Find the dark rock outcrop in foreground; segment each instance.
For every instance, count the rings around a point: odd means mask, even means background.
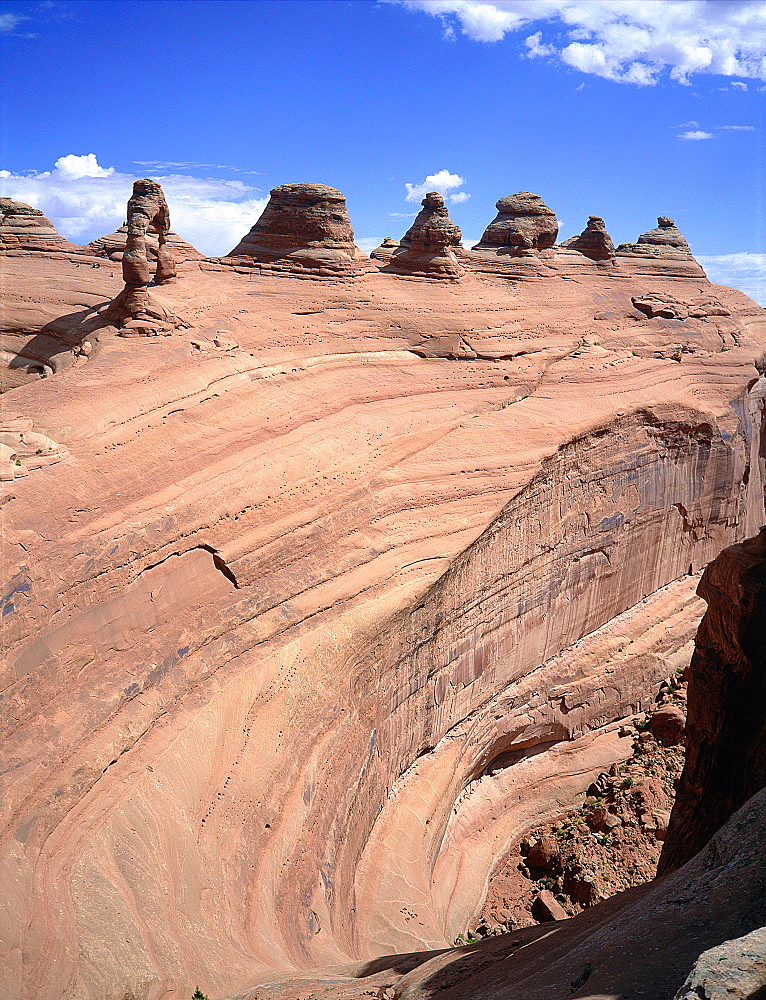
[[[50,252],[54,251],[79,252],[81,248],[70,243],[58,233],[53,224],[40,210],[3,196],[0,200],[0,251],[17,250]]]
[[[486,229],[475,250],[492,250],[520,254],[552,248],[558,235],[558,224],[555,214],[538,195],[523,191],[500,199],[495,205],[499,213]]]
[[[756,537],[725,549],[705,570],[697,592],[708,602],[708,609],[700,624],[690,671],[687,732],[689,749],[660,862],[660,873],[675,870],[697,852],[724,821],[749,798],[766,785],[766,527]]]
[[[237,246],[228,254],[226,258],[247,258],[270,270],[285,271],[312,276],[349,276],[370,268],[369,258],[354,244],[354,234],[342,192],[327,185],[315,183],[290,183],[271,189],[269,202],[257,222]]]
[[[390,270],[417,276],[437,278],[456,279],[465,273],[458,261],[454,251],[461,246],[462,232],[451,219],[443,197],[439,192],[434,191],[426,194],[422,202],[422,209],[390,259]]]

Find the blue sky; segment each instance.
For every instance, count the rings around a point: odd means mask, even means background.
[[[766,302],[766,0],[216,0],[57,0],[45,2],[0,3],[3,99],[0,114],[0,192],[40,207],[74,242],[85,242],[120,225],[133,178],[153,175],[166,187],[174,228],[209,255],[230,250],[261,212],[271,186],[306,179],[331,184],[345,192],[357,239],[365,249],[405,231],[425,189],[440,186],[467,241],[477,240],[494,215],[495,200],[520,189],[539,193],[561,219],[560,239],[581,231],[589,214],[602,215],[615,242],[632,242],[661,215],[672,215],[713,278],[735,284]]]

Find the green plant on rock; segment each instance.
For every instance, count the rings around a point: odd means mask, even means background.
[[[209,1000],[206,994],[203,993],[197,985],[191,999],[192,1000]]]

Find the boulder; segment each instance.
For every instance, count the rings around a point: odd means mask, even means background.
[[[369,258],[354,244],[354,234],[348,214],[344,194],[335,188],[320,183],[290,183],[271,189],[269,202],[257,222],[223,261],[258,264],[262,269],[289,272],[314,277],[354,275],[370,268]]]
[[[555,840],[551,837],[543,836],[531,846],[527,855],[526,862],[529,867],[540,867],[547,868],[559,858],[560,854],[559,848]]]
[[[540,922],[547,922],[567,919],[569,915],[549,890],[542,890],[532,905],[532,915]]]
[[[683,741],[686,721],[685,713],[679,705],[670,704],[661,707],[652,715],[649,725],[649,729],[658,741],[665,746],[675,746]]]

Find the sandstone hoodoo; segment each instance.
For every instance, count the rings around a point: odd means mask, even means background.
[[[140,334],[151,335],[168,332],[177,322],[149,293],[149,285],[153,282],[157,285],[165,284],[176,277],[176,268],[167,240],[170,229],[169,210],[161,186],[150,178],[134,181],[132,194],[127,206],[127,231],[125,247],[121,260],[125,288],[111,303],[110,312],[119,318],[120,324],[127,334]],[[148,237],[149,232],[156,234],[157,240],[156,256],[153,261],[149,250]]]
[[[121,261],[126,249],[129,225],[125,223],[115,232],[96,239],[85,247],[88,252],[114,260]],[[165,235],[165,253],[169,253],[175,264],[203,259],[203,255],[191,244],[171,229]],[[160,251],[159,234],[150,228],[146,234],[145,241],[147,256],[150,261],[156,261]]]
[[[422,209],[401,241],[400,248],[394,252],[390,260],[390,270],[400,273],[433,278],[458,279],[464,272],[455,254],[456,249],[461,249],[462,232],[451,219],[443,197],[439,192],[434,191],[426,194],[422,202]]]
[[[640,235],[636,244],[620,244],[615,251],[622,266],[638,274],[654,274],[672,277],[706,277],[705,272],[693,256],[686,239],[676,227],[673,219],[665,216],[659,216],[657,228]]]
[[[586,227],[580,235],[565,241],[561,245],[570,250],[574,250],[596,261],[612,260],[615,255],[614,245],[608,233],[603,218],[595,216],[590,216]]]
[[[665,216],[659,216],[657,228],[641,235],[638,240],[638,244],[664,248],[669,247],[691,254],[687,241],[676,227],[673,219]]]
[[[370,258],[375,261],[388,262],[393,254],[401,244],[391,237],[387,236],[380,245],[370,253]]]
[[[474,250],[492,250],[516,255],[530,254],[536,251],[549,249],[554,246],[558,233],[558,224],[555,214],[545,203],[539,195],[523,191],[500,199],[496,204],[498,214],[486,229],[479,243],[475,246]]]
[[[21,202],[14,201],[3,196],[0,200],[0,251],[11,251],[16,250],[53,252],[57,251],[70,252],[79,252],[81,248],[70,243],[59,234],[49,219],[39,210]]]
[[[242,263],[246,261],[257,263],[264,270],[284,271],[315,277],[353,276],[371,268],[370,259],[354,244],[354,234],[348,214],[344,194],[333,187],[316,183],[291,183],[271,189],[269,202],[258,220],[246,236],[227,256],[233,262]]]

